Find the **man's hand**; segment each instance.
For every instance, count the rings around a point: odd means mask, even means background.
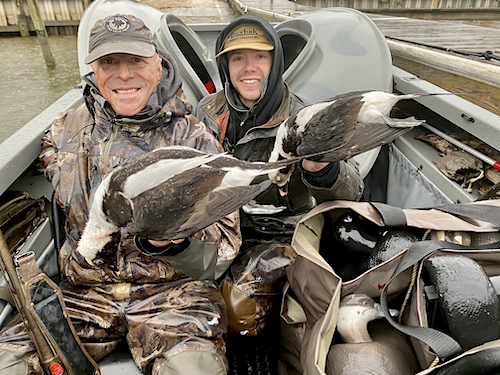
[[[309,172],[316,172],[322,169],[328,165],[330,163],[326,162],[317,162],[305,159],[303,160],[302,161],[302,168],[305,170]]]
[[[184,241],[184,239],[181,239],[177,240],[171,240],[173,241],[167,240],[160,241],[152,240],[148,240],[153,246],[161,248],[170,246],[172,244],[178,244]]]

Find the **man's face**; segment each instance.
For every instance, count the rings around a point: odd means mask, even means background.
[[[260,97],[261,93],[261,80],[268,76],[271,68],[272,60],[272,56],[271,52],[246,49],[237,50],[228,52],[228,64],[231,83],[238,93],[243,104],[250,108]]]
[[[112,54],[103,57],[91,63],[90,65],[94,72],[96,77],[98,87],[105,100],[106,98],[117,114],[125,116],[132,116],[138,113],[145,107],[155,88],[160,81],[162,74],[161,58],[156,54],[150,58],[126,54]]]

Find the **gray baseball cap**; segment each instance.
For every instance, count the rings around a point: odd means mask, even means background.
[[[156,53],[156,48],[151,30],[138,18],[134,16],[117,14],[97,21],[91,30],[89,42],[89,53],[84,62],[88,64],[104,56],[116,53],[123,53],[145,57],[151,57]]]

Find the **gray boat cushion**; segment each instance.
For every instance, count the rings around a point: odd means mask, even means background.
[[[27,375],[28,369],[28,359],[24,351],[18,351],[0,350],[0,375]]]

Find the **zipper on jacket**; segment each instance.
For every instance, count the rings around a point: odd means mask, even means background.
[[[116,124],[116,119],[113,119],[112,127],[112,131],[110,136],[107,142],[104,153],[104,163],[105,173],[107,174],[109,171],[108,164],[108,160],[111,146],[115,139],[116,139],[118,131],[118,127]]]

